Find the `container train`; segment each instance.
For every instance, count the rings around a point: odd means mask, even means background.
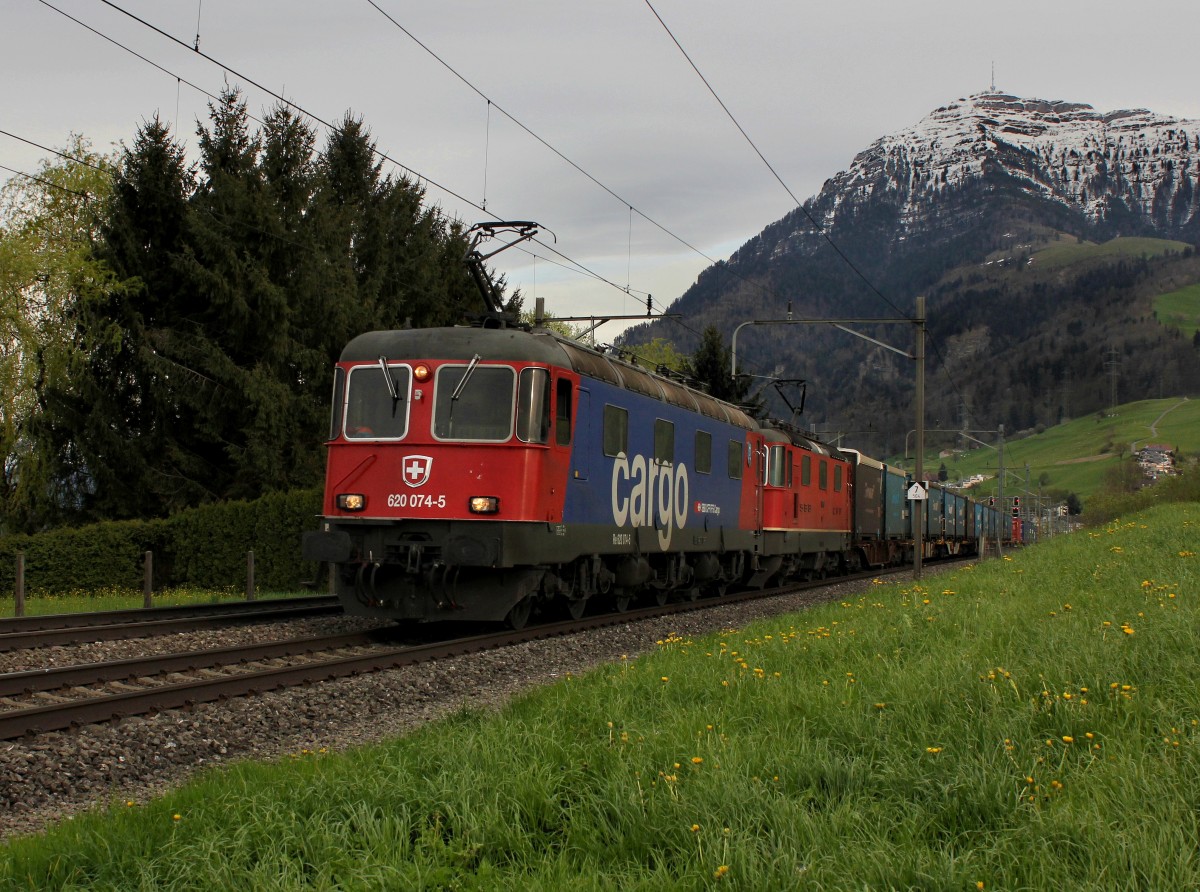
[[[483,620],[523,626],[533,612],[557,604],[577,618],[597,598],[624,610],[635,599],[691,598],[795,578],[810,578],[909,562],[915,549],[907,491],[912,482],[901,471],[856,451],[833,449],[784,424],[758,421],[738,407],[542,328],[500,326],[369,332],[350,341],[336,365],[321,528],[304,536],[303,557],[331,564],[337,593],[347,613],[412,621]],[[933,485],[924,512],[923,557],[974,553],[1004,531],[999,510]]]

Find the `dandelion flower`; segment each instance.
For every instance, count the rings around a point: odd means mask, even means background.
[[[181,814],[177,813],[172,816],[173,821],[177,822],[181,820]]]
[[[721,879],[729,872],[729,868],[726,864],[718,866],[713,875],[715,879]]]
[[[699,832],[700,828],[699,824],[693,823],[691,826],[691,832],[695,833]]]
[[[691,762],[694,764],[701,764],[704,758],[697,756],[691,758]]]

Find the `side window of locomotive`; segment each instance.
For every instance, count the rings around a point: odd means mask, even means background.
[[[697,473],[710,474],[712,467],[712,435],[705,431],[697,431],[695,435],[695,469]]]
[[[674,462],[674,424],[660,419],[656,419],[654,429],[654,460],[660,464]]]
[[[513,430],[515,372],[511,368],[502,366],[473,365],[440,366],[436,375],[433,423],[433,435],[436,439],[462,441],[502,442],[508,440]]]
[[[345,370],[338,366],[334,371],[332,407],[328,440],[336,439],[340,432],[344,410],[344,400]]]
[[[843,467],[840,465],[834,465],[834,491],[838,492],[842,491],[843,477]]]
[[[602,442],[604,455],[614,457],[620,454],[628,454],[628,410],[607,404],[604,406]]]
[[[743,445],[740,441],[730,440],[728,444],[727,470],[729,479],[735,479],[740,480],[742,476]]]
[[[573,386],[571,380],[561,377],[557,382],[556,388],[557,392],[556,417],[556,443],[561,446],[570,445],[572,438],[572,406]]]
[[[819,488],[822,490],[826,490],[828,486],[828,466],[826,461],[822,460],[819,464]]]
[[[386,371],[378,364],[357,366],[351,369],[346,390],[344,431],[347,439],[394,440],[403,438],[407,432],[410,385],[410,368],[400,365],[388,365]]]
[[[539,368],[526,368],[520,374],[518,390],[516,431],[518,439],[530,443],[544,444],[548,441],[550,426],[550,376],[548,370]]]
[[[811,486],[811,455],[802,455],[801,466],[801,486]]]
[[[768,455],[768,485],[781,487],[786,485],[786,472],[785,468],[787,459],[786,448],[780,445],[770,447]]]

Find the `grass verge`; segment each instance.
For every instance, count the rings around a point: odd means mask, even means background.
[[[920,585],[876,584],[861,597],[695,641],[671,636],[647,657],[619,662],[522,697],[498,715],[470,709],[393,743],[344,753],[298,753],[280,763],[220,769],[157,801],[124,804],[7,845],[0,880],[4,888],[171,889],[886,889],[1196,888],[1200,881],[1200,690],[1194,681],[1197,655],[1200,505],[1178,503]]]
[[[61,593],[34,592],[28,595],[25,602],[25,616],[36,616],[136,609],[144,607],[144,596],[142,592],[116,587],[106,589]],[[152,607],[186,606],[238,602],[245,601],[245,590],[232,586],[224,590],[194,589],[169,589],[153,593]],[[299,597],[313,594],[310,590],[305,592],[257,593],[257,600]],[[0,617],[14,617],[14,600],[11,594],[0,601]]]

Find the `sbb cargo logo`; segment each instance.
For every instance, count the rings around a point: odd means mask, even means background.
[[[683,529],[687,521],[689,481],[685,464],[660,463],[639,454],[629,458],[623,453],[618,453],[614,463],[611,485],[613,517],[614,523],[619,527],[653,526],[657,528],[657,538],[661,551],[669,549],[675,528]]]

